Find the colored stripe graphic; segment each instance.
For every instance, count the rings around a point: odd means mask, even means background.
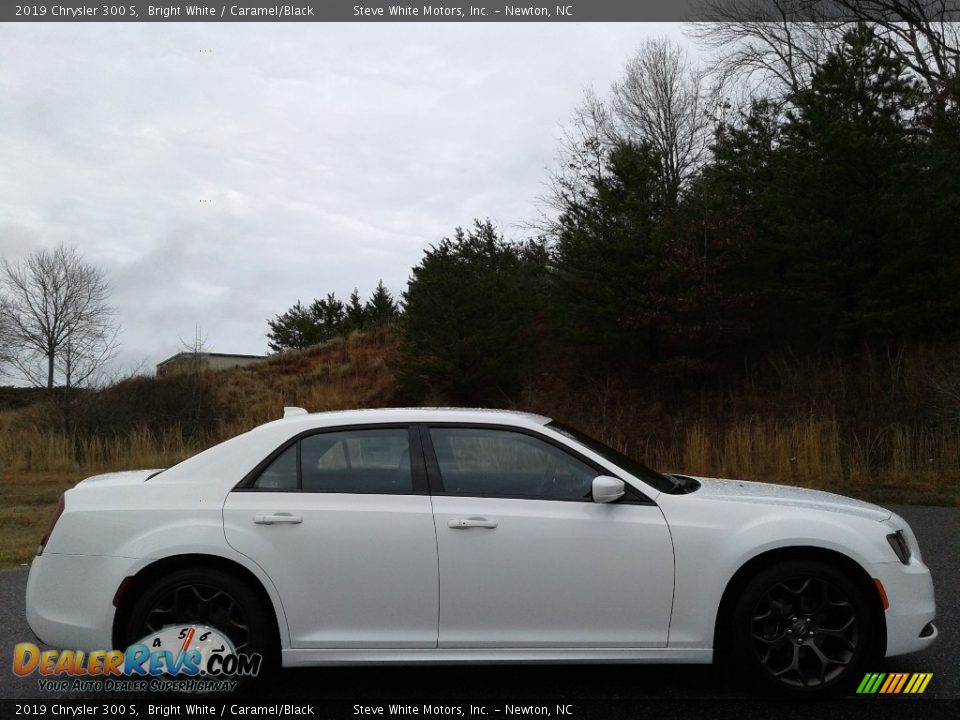
[[[875,692],[886,675],[883,673],[868,673],[865,676],[857,690],[857,694],[871,694]]]
[[[894,693],[900,693],[907,680],[910,674],[907,673],[902,673],[901,678],[897,685],[893,690]]]
[[[915,694],[923,693],[932,678],[932,673],[919,673],[914,675],[904,692]]]
[[[879,691],[881,694],[885,694],[890,690],[891,686],[896,684],[899,680],[899,674],[893,673],[888,676],[886,680],[881,687]]]
[[[924,693],[933,676],[933,673],[867,673],[856,690],[857,694],[919,694]]]

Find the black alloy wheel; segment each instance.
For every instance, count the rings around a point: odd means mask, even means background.
[[[126,625],[125,640],[129,644],[169,626],[194,624],[209,625],[228,637],[238,653],[261,653],[268,668],[275,659],[277,645],[269,618],[272,611],[247,584],[233,575],[224,571],[205,568],[186,568],[157,579],[141,592],[132,606]]]
[[[249,644],[249,621],[241,604],[228,592],[216,586],[198,582],[179,584],[154,601],[153,606],[147,610],[143,623],[143,635],[154,633],[169,625],[194,624],[208,625],[220,631],[230,639],[236,652],[245,652]]]
[[[760,572],[744,589],[734,614],[734,650],[740,661],[766,688],[794,697],[814,697],[839,694],[847,689],[868,662],[874,658],[877,645],[875,622],[871,608],[862,590],[848,577],[830,565],[816,561],[789,561]]]

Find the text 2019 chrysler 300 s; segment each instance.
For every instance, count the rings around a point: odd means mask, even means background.
[[[89,478],[66,492],[29,572],[26,607],[30,627],[43,642],[68,649],[122,648],[172,626],[198,622],[217,629],[240,650],[281,659],[284,666],[411,663],[641,662],[708,663],[720,654],[772,689],[800,696],[841,692],[863,676],[877,658],[918,651],[937,636],[932,581],[909,525],[886,509],[837,495],[777,485],[661,474],[546,417],[514,412],[456,409],[389,409],[312,414],[289,408],[286,417],[222,443],[167,470],[112,473]]]

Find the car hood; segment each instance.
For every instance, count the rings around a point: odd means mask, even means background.
[[[887,520],[892,515],[891,511],[870,503],[827,492],[782,485],[738,480],[694,477],[701,485],[698,495],[716,500],[754,503],[769,505],[807,508],[842,513],[879,521]]]
[[[76,487],[93,485],[104,486],[130,485],[143,483],[151,476],[159,472],[162,469],[148,469],[144,470],[137,470],[106,473],[93,476],[80,481]]]

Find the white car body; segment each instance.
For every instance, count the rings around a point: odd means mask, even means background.
[[[798,548],[841,556],[884,588],[890,606],[883,611],[886,656],[922,650],[935,640],[933,585],[912,533],[903,519],[877,506],[827,493],[766,484],[701,478],[699,489],[686,495],[662,492],[547,424],[548,418],[524,413],[447,409],[388,409],[298,415],[263,425],[147,479],[152,471],[113,473],[87,478],[65,494],[65,508],[44,548],[31,564],[26,601],[28,624],[41,641],[62,648],[89,650],[113,648],[117,639],[115,598],[125,581],[158,562],[189,562],[198,556],[241,568],[263,588],[275,614],[283,665],[440,662],[712,662],[721,601],[739,570],[769,553]],[[647,499],[641,503],[602,503],[416,493],[378,494],[239,490],[237,484],[291,438],[323,429],[383,425],[497,426],[541,437],[591,462]],[[906,564],[895,555],[886,535],[903,529],[912,553]],[[497,527],[462,528],[456,524],[481,518]]]

